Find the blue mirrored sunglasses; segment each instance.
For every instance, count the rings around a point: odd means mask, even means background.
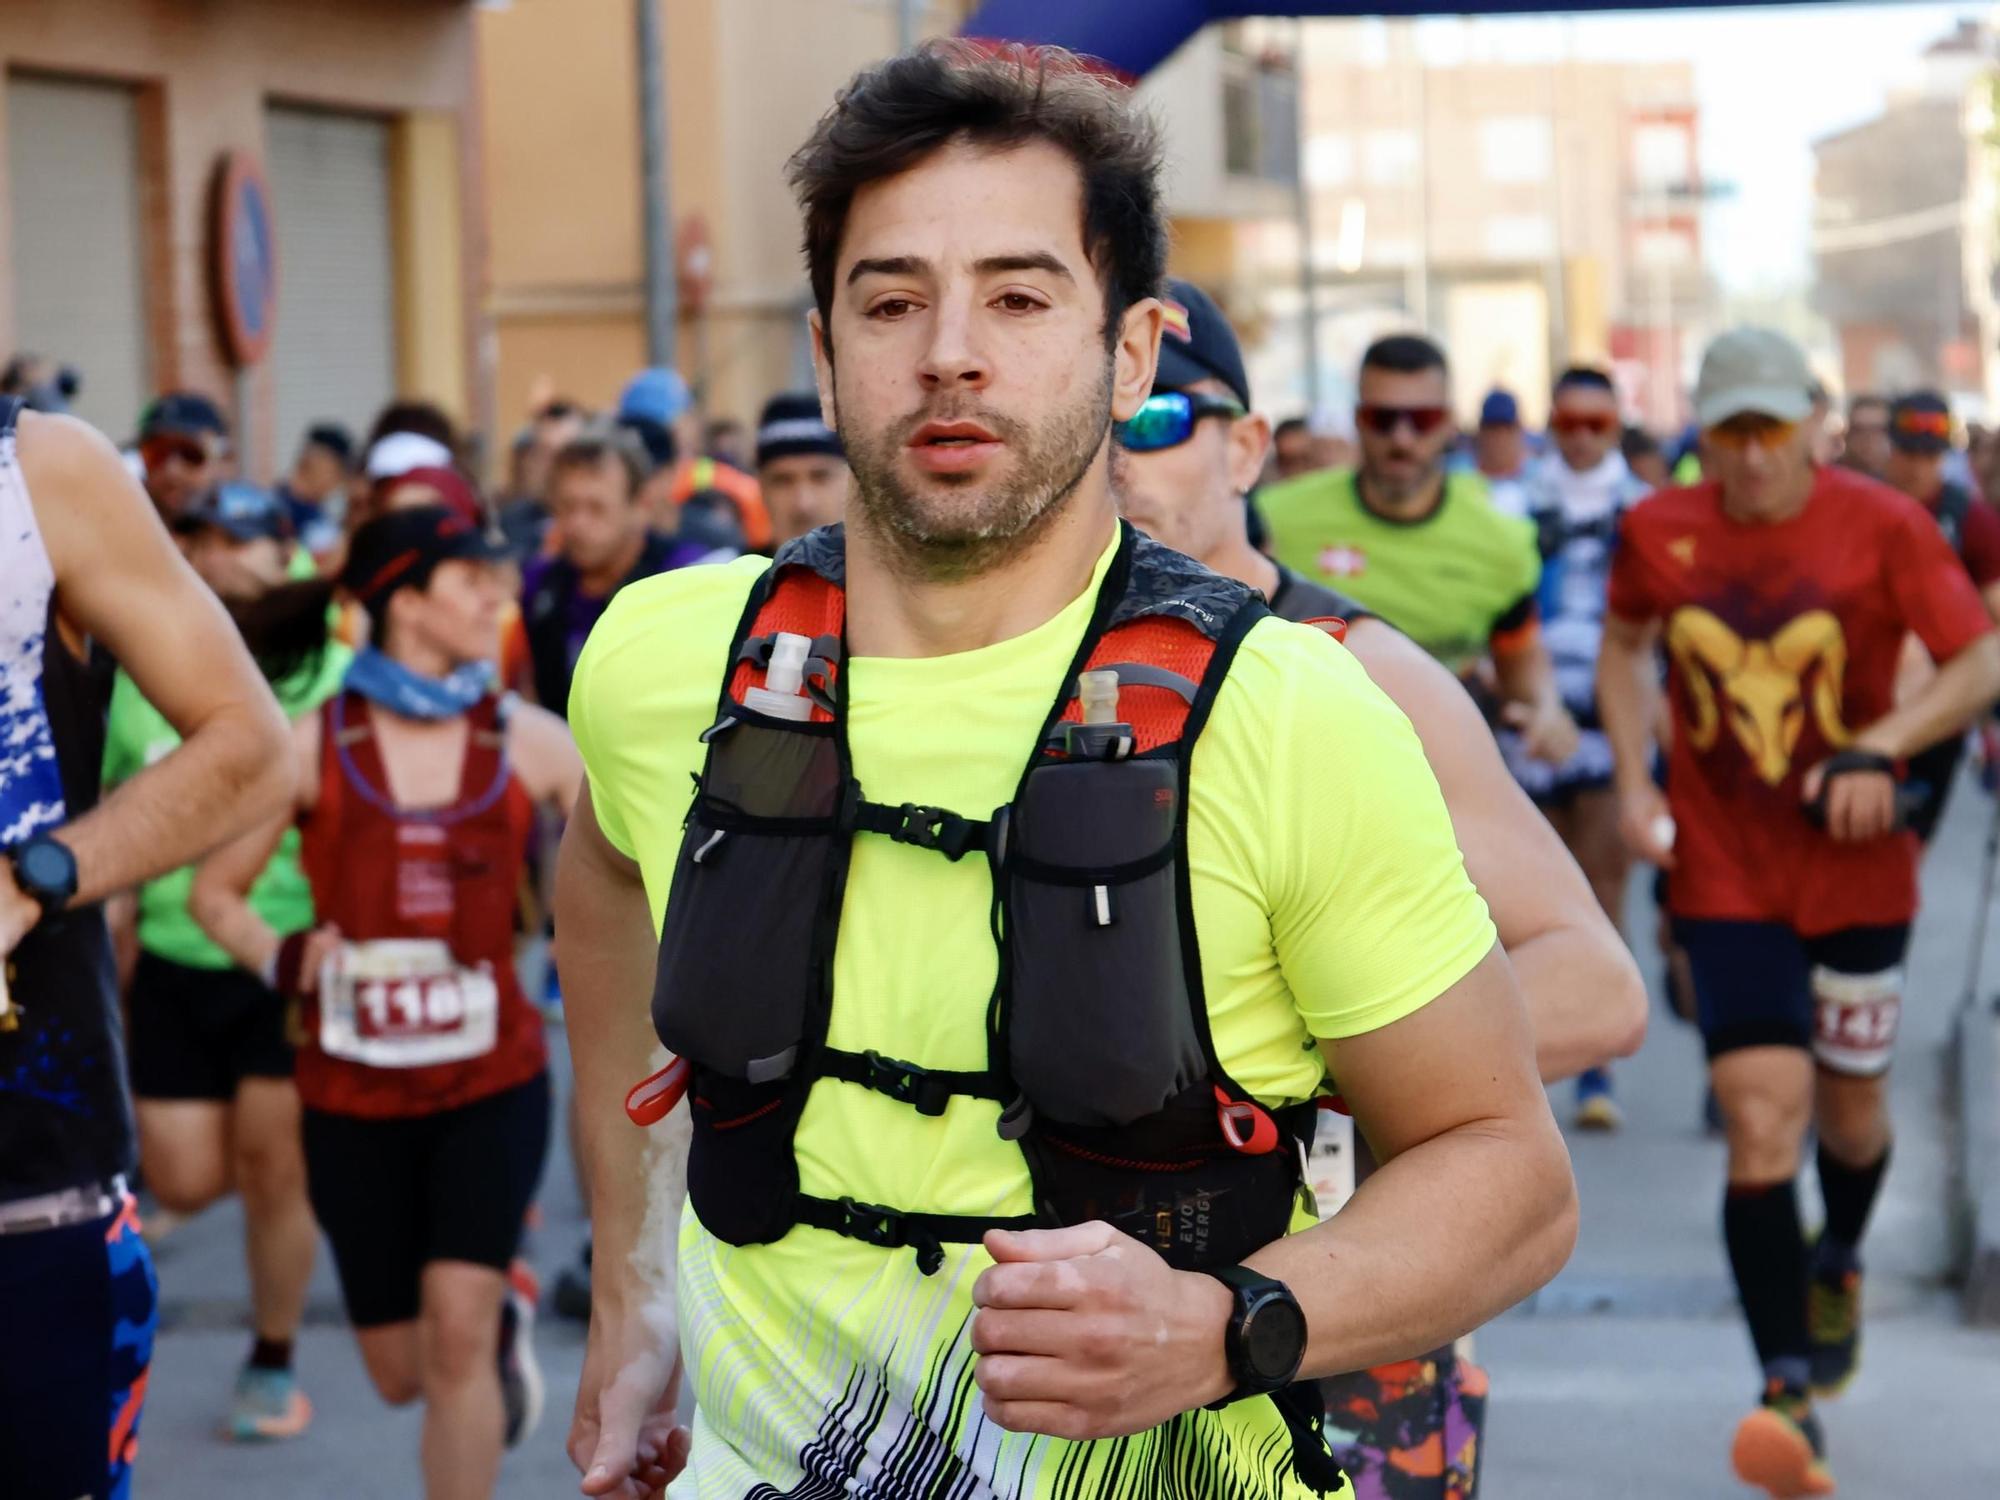
[[[1157,451],[1180,445],[1191,437],[1197,423],[1204,417],[1222,416],[1235,420],[1248,414],[1240,404],[1223,398],[1170,392],[1151,395],[1130,419],[1115,426],[1114,434],[1119,445],[1133,452]]]

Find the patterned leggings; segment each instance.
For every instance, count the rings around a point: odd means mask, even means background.
[[[129,1197],[110,1218],[58,1229],[0,1236],[0,1453],[1,1488],[10,1500],[128,1500],[157,1319],[157,1284],[149,1252],[140,1236],[136,1207]]]
[[[1353,1487],[1354,1500],[1474,1500],[1477,1491],[1479,1452],[1489,1381],[1481,1368],[1446,1348],[1425,1357],[1321,1381],[1327,1409],[1325,1428],[1332,1449]]]

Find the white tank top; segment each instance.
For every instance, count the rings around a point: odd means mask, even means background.
[[[17,459],[13,411],[0,413],[0,848],[10,847],[40,829],[60,824],[65,818],[64,796],[51,726],[42,693],[45,641],[55,577]]]

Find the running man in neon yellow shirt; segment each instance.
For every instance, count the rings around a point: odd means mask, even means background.
[[[1278,563],[1353,598],[1399,628],[1453,672],[1466,677],[1490,654],[1505,721],[1521,731],[1525,747],[1537,758],[1560,764],[1575,752],[1578,734],[1564,707],[1539,629],[1535,599],[1541,564],[1534,527],[1493,507],[1478,473],[1447,473],[1443,460],[1452,439],[1448,370],[1442,349],[1421,335],[1396,335],[1379,340],[1365,352],[1359,374],[1356,422],[1361,458],[1358,471],[1320,471],[1271,487],[1257,497]]]
[[[816,648],[839,657],[836,732],[866,797],[903,817],[851,834],[830,959],[823,1051],[875,1061],[892,1048],[901,1084],[960,1080],[932,1102],[866,1075],[815,1070],[787,1148],[799,1202],[844,1203],[849,1218],[746,1234],[735,1220],[769,1205],[713,1171],[722,1118],[696,1124],[691,1199],[669,1258],[672,1164],[650,1156],[620,1102],[657,1047],[648,1011],[658,931],[691,937],[677,909],[703,860],[767,861],[758,835],[684,841],[692,774],[714,770],[704,743],[762,565],[756,560],[647,580],[616,599],[580,660],[570,711],[590,783],[565,840],[556,913],[597,1239],[593,1329],[570,1441],[588,1494],[723,1499],[809,1485],[856,1495],[1301,1497],[1350,1489],[1308,1466],[1307,1438],[1266,1394],[1283,1385],[1432,1349],[1510,1305],[1555,1272],[1574,1238],[1574,1186],[1540,1086],[1522,1003],[1410,725],[1326,634],[1265,616],[1246,591],[1119,529],[1107,475],[1109,429],[1147,396],[1164,318],[1158,140],[1122,92],[1055,52],[981,54],[939,47],[862,74],[792,163],[806,213],[819,391],[855,471],[849,528],[793,543],[779,569],[842,564],[845,624]],[[1220,599],[1249,625],[1214,696],[1185,784],[1185,879],[1211,1052],[1263,1122],[1337,1083],[1387,1165],[1334,1221],[1317,1226],[1288,1192],[1282,1230],[1229,1264],[1185,1269],[1096,1218],[1055,1223],[1019,1135],[1038,1130],[980,1088],[1009,1020],[988,1021],[999,973],[993,864],[1030,880],[999,833],[940,858],[948,814],[1009,807],[1079,650],[1104,631],[1102,609],[1143,595],[1148,572],[1177,581],[1161,610],[1205,622]],[[915,1253],[899,1226],[984,1217],[1018,1224]],[[723,953],[772,915],[709,906]],[[694,1434],[672,1430],[683,1350],[699,1406]],[[1121,907],[1097,891],[1097,925],[1135,920],[1134,888],[1119,884]],[[667,1011],[700,1010],[686,994],[662,994]]]

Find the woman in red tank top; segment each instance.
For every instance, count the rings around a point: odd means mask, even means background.
[[[426,1403],[423,1460],[428,1495],[490,1495],[503,1447],[519,1440],[538,1413],[540,1384],[525,1337],[533,1303],[508,1278],[548,1144],[549,1094],[541,1020],[514,973],[514,908],[537,804],[570,811],[582,772],[566,726],[553,713],[494,694],[490,657],[505,596],[494,543],[452,510],[427,506],[383,515],[357,531],[339,585],[367,611],[375,645],[360,652],[340,694],[296,727],[300,775],[296,814],[320,928],[280,942],[245,899],[282,823],[217,854],[198,872],[192,909],[219,944],[295,1002],[309,1193],[336,1260],[347,1306],[371,1380],[390,1404]],[[244,625],[247,638],[281,651],[326,630],[328,587],[307,584]]]

